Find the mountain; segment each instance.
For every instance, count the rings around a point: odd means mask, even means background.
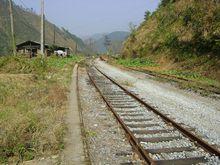
[[[108,33],[98,33],[94,34],[88,38],[91,38],[96,41],[101,39],[101,37],[102,39],[104,35],[108,35]]]
[[[152,13],[146,11],[145,20],[137,29],[134,29],[130,36],[126,41],[123,48],[122,54],[124,58],[131,57],[135,58],[140,57],[150,58],[163,65],[162,63],[169,63],[169,67],[177,67],[173,69],[177,69],[184,68],[193,71],[197,71],[202,74],[207,75],[212,75],[220,80],[220,7],[220,0],[210,0],[206,1],[202,0],[162,0],[161,3],[156,11]]]
[[[14,23],[16,39],[16,43],[20,43],[27,40],[40,41],[40,16],[35,13],[31,10],[29,9],[25,9],[20,6],[13,4],[14,19]],[[72,34],[67,30],[63,28],[61,28],[61,29],[50,22],[46,20],[45,23],[45,42],[48,44],[53,44],[54,36],[54,29],[56,38],[55,43],[58,45],[72,48],[74,50],[76,46],[76,42],[80,49],[83,49],[85,45],[84,44],[82,40],[76,36]],[[8,1],[6,0],[0,0],[0,55],[9,54],[11,51],[11,47],[10,20],[8,8]]]
[[[114,53],[118,53],[121,50],[122,44],[127,38],[129,36],[129,32],[121,31],[116,31],[108,34],[104,34],[101,36],[99,35],[100,38],[97,41],[94,37],[93,41],[94,39],[94,46],[97,52],[102,53],[106,52],[107,51],[105,46],[104,44],[105,40],[105,36],[107,36],[111,42],[111,50],[112,48]],[[96,36],[98,36],[97,34]]]

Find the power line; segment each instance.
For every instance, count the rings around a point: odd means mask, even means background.
[[[27,7],[25,3],[21,0],[19,0],[22,4],[24,7],[29,9],[29,7]]]

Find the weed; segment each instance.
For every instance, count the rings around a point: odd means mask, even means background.
[[[148,66],[153,67],[158,66],[158,64],[151,60],[146,58],[142,59],[140,58],[137,58],[133,59],[119,59],[118,58],[117,63],[123,65],[123,66],[132,67],[141,67]]]
[[[87,136],[93,138],[91,137],[96,137],[97,135],[97,133],[95,131],[89,130],[85,132],[87,133],[86,134]]]
[[[129,87],[133,87],[134,86],[131,82],[127,81],[123,81],[122,84]]]
[[[49,57],[45,60],[40,58],[30,59],[19,56],[15,57],[12,56],[8,57],[4,57],[0,58],[0,125],[1,125],[0,132],[0,163],[15,163],[8,161],[10,157],[14,158],[11,160],[30,160],[37,156],[56,154],[64,147],[63,137],[65,136],[66,126],[64,120],[64,116],[66,108],[68,87],[70,82],[73,66],[75,62],[81,60],[81,57],[60,58],[56,57]]]

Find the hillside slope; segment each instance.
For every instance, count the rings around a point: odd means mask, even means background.
[[[191,70],[196,71],[204,75],[220,80],[220,1],[212,0],[207,1],[199,0],[162,0],[161,4],[155,12],[146,16],[145,20],[130,36],[124,45],[122,53],[124,57],[133,57],[150,58],[166,68]]]
[[[28,40],[40,41],[40,17],[33,12],[23,9],[20,7],[14,4],[13,6],[14,14],[14,22],[16,39],[16,43],[19,43]],[[11,40],[10,35],[10,19],[8,9],[8,1],[4,0],[0,0],[0,54],[7,54],[9,53],[11,48],[10,47]],[[59,28],[55,26],[56,38],[56,44],[59,45],[63,46],[70,47],[74,50],[76,43],[82,48],[84,47],[84,44],[82,40],[76,36],[70,33],[66,30],[62,28],[62,29]],[[54,33],[54,25],[48,21],[46,21],[45,26],[45,31],[46,35],[45,37],[45,41],[48,45],[53,43]]]

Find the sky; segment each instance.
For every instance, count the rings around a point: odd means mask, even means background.
[[[160,0],[45,0],[45,13],[46,19],[60,27],[63,27],[67,29],[72,33],[77,35],[81,37],[90,36],[97,33],[107,33],[115,31],[127,31],[129,30],[128,26],[131,21],[134,25],[139,25],[144,19],[144,14],[146,10],[153,11],[158,7]],[[32,8],[38,13],[40,13],[40,0],[13,0],[17,4],[22,5],[27,8]]]

